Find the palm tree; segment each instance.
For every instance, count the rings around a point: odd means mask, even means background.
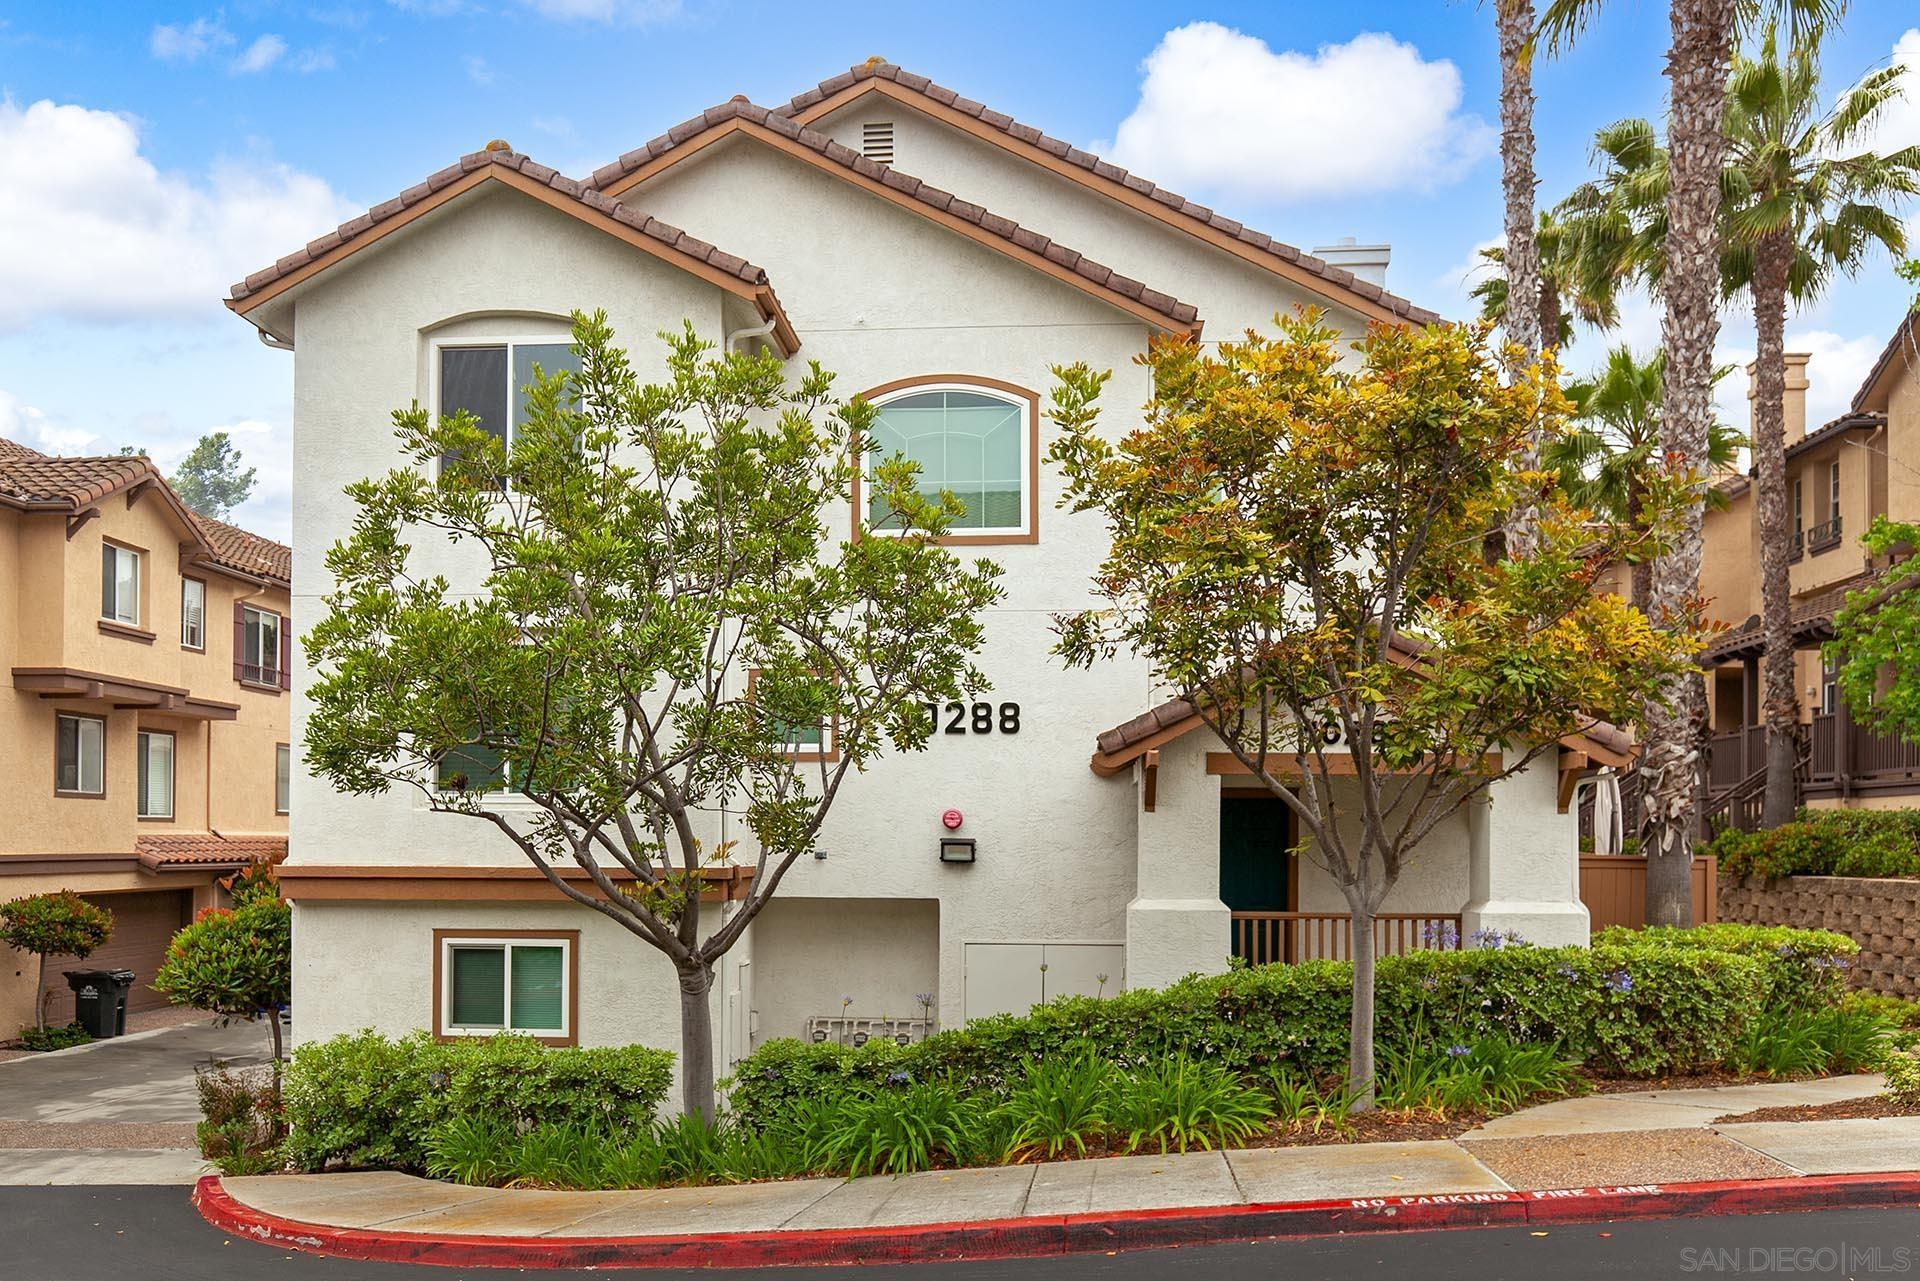
[[[1663,461],[1676,478],[1690,478],[1700,500],[1685,511],[1679,529],[1654,561],[1649,594],[1650,615],[1659,625],[1696,626],[1707,474],[1705,466],[1712,416],[1713,351],[1718,331],[1720,183],[1724,146],[1721,122],[1737,19],[1758,9],[1761,0],[1670,0],[1668,145],[1671,156],[1667,197],[1662,342],[1668,360],[1662,407]],[[1691,921],[1691,869],[1693,836],[1701,798],[1706,706],[1702,676],[1691,673],[1674,677],[1644,709],[1639,769],[1644,772],[1642,846],[1647,856],[1647,923],[1687,926]],[[1598,12],[1604,0],[1552,0],[1540,24],[1550,46],[1566,44]],[[1797,34],[1842,12],[1846,0],[1773,0],[1770,8],[1791,13]]]
[[[1641,529],[1645,496],[1661,462],[1660,414],[1664,391],[1665,354],[1657,352],[1643,362],[1626,344],[1610,349],[1599,373],[1567,385],[1565,393],[1576,409],[1571,429],[1548,447],[1544,462],[1559,473],[1562,487],[1575,503],[1635,529]],[[1740,432],[1715,420],[1709,434],[1708,465],[1717,476],[1733,467],[1746,441]],[[1642,561],[1632,566],[1630,602],[1644,611],[1650,591],[1651,564]],[[1724,505],[1724,498],[1710,492],[1709,504]],[[1731,371],[1729,366],[1716,370],[1716,381]]]
[[[1817,38],[1800,41],[1782,58],[1773,25],[1767,26],[1757,59],[1737,58],[1729,83],[1726,110],[1726,245],[1723,267],[1728,293],[1745,288],[1751,295],[1756,329],[1754,453],[1761,552],[1766,772],[1762,822],[1770,828],[1791,821],[1796,803],[1795,772],[1798,724],[1788,580],[1788,519],[1784,447],[1784,327],[1788,300],[1804,304],[1820,294],[1836,272],[1852,275],[1872,247],[1883,247],[1897,260],[1907,248],[1902,222],[1887,208],[1920,191],[1920,145],[1884,155],[1850,149],[1890,102],[1901,95],[1899,66],[1870,74],[1825,114],[1820,110]]]
[[[1575,320],[1601,330],[1618,324],[1617,287],[1621,282],[1619,273],[1609,271],[1604,263],[1586,258],[1586,241],[1581,224],[1565,217],[1566,206],[1540,212],[1534,238],[1540,258],[1540,311],[1542,340],[1563,351],[1575,341]],[[1510,289],[1505,272],[1506,251],[1498,245],[1479,250],[1479,256],[1495,269],[1471,288],[1470,295],[1480,300],[1482,319],[1503,323]]]
[[[1515,355],[1515,375],[1540,355],[1547,334],[1542,315],[1543,294],[1539,248],[1535,240],[1534,101],[1530,71],[1534,13],[1532,0],[1494,0],[1501,72],[1500,113],[1505,236],[1505,273],[1509,287],[1508,305],[1504,308],[1503,325]],[[1522,555],[1534,540],[1538,515],[1532,502],[1521,502],[1510,515],[1506,533],[1509,547]],[[1518,461],[1522,470],[1538,470],[1541,440],[1532,438]]]

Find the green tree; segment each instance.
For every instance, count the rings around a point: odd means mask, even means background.
[[[253,894],[240,899],[234,909],[208,909],[176,934],[152,985],[175,1003],[233,1018],[266,1021],[276,1074],[283,1055],[280,1013],[291,997],[291,907],[275,894]]]
[[[227,431],[221,430],[203,435],[174,470],[168,481],[183,503],[199,514],[222,520],[252,493],[257,469],[243,466],[243,459]]]
[[[1878,733],[1920,744],[1920,666],[1911,657],[1920,650],[1920,558],[1913,557],[1913,549],[1920,546],[1920,524],[1877,517],[1861,540],[1871,558],[1889,557],[1894,561],[1871,586],[1848,594],[1845,605],[1834,616],[1835,637],[1823,647],[1823,659],[1835,673],[1836,686],[1854,720]]]
[[[1754,428],[1756,507],[1760,533],[1767,747],[1763,823],[1771,828],[1791,821],[1796,807],[1796,748],[1799,720],[1788,575],[1789,531],[1784,430],[1785,366],[1784,329],[1788,300],[1804,305],[1821,294],[1836,272],[1852,275],[1874,247],[1883,247],[1897,259],[1906,249],[1905,231],[1890,207],[1920,190],[1920,145],[1883,155],[1856,149],[1860,138],[1901,93],[1899,65],[1871,72],[1829,111],[1822,111],[1817,33],[1799,41],[1783,57],[1772,25],[1764,31],[1758,58],[1737,57],[1728,90],[1725,125],[1727,139],[1726,284],[1729,291],[1746,288],[1753,303],[1757,340]]]
[[[691,329],[667,339],[667,381],[641,386],[602,315],[574,317],[581,373],[538,376],[510,452],[465,414],[435,421],[417,406],[394,415],[405,467],[349,487],[359,511],[352,536],[329,551],[326,615],[305,642],[316,667],[304,759],[340,790],[363,794],[413,787],[432,810],[496,828],[562,895],[611,920],[668,959],[677,975],[685,1106],[710,1117],[714,1103],[710,1001],[715,966],[773,897],[795,861],[809,854],[841,786],[890,751],[923,750],[933,727],[923,705],[988,688],[974,661],[983,641],[982,612],[1001,597],[994,564],[964,564],[935,540],[963,508],[949,493],[932,502],[915,492],[916,466],[899,457],[874,461],[869,488],[884,518],[857,511],[854,539],[831,542],[825,513],[844,504],[864,455],[872,405],[831,399],[831,376],[815,366],[792,387],[772,354],[714,353]],[[475,553],[485,575],[458,585],[411,572],[412,538],[427,530]],[[741,887],[724,917],[700,906],[711,873]],[[436,775],[443,756],[498,760],[502,769]],[[509,779],[531,810],[504,811],[485,800]],[[831,732],[838,753],[795,751],[803,736]],[[713,815],[734,815],[724,842]]]
[[[1621,598],[1592,588],[1611,559],[1644,555],[1650,535],[1575,510],[1525,464],[1530,440],[1557,436],[1566,412],[1550,356],[1507,378],[1486,326],[1375,327],[1345,355],[1334,331],[1313,315],[1280,321],[1280,335],[1220,344],[1217,354],[1187,341],[1157,344],[1145,359],[1155,379],[1143,426],[1116,443],[1096,432],[1103,375],[1079,365],[1060,370],[1053,417],[1063,432],[1048,454],[1065,472],[1069,505],[1105,516],[1112,546],[1093,583],[1100,607],[1058,620],[1058,655],[1082,667],[1121,653],[1137,655],[1190,699],[1203,721],[1295,817],[1305,852],[1337,882],[1349,906],[1354,966],[1349,1083],[1366,1104],[1373,1090],[1374,915],[1433,829],[1597,718],[1625,717],[1688,660],[1692,639],[1658,631]],[[1494,537],[1523,487],[1533,489],[1540,523],[1524,555]],[[1655,478],[1644,505],[1649,527],[1664,532],[1676,491]]]
[[[1567,384],[1565,391],[1574,413],[1570,428],[1549,445],[1545,457],[1572,501],[1634,529],[1649,531],[1643,508],[1660,469],[1660,409],[1663,398],[1664,356],[1658,352],[1641,362],[1626,344],[1611,348],[1599,372]],[[1718,475],[1734,465],[1745,442],[1743,434],[1716,420],[1709,438],[1708,466]],[[1633,564],[1629,599],[1636,609],[1647,609],[1651,566],[1643,559]],[[1716,491],[1708,499],[1724,505]],[[1724,368],[1716,371],[1716,380],[1730,371]]]
[[[15,899],[0,906],[0,941],[11,947],[37,955],[39,960],[36,991],[36,1027],[44,1031],[46,1010],[50,998],[44,993],[47,958],[58,954],[84,959],[110,939],[114,921],[110,912],[65,890]]]
[[[1535,236],[1541,267],[1541,329],[1549,344],[1562,351],[1575,341],[1575,320],[1597,329],[1609,329],[1618,323],[1617,290],[1620,280],[1603,262],[1588,257],[1583,225],[1564,208],[1540,211]],[[1475,284],[1469,293],[1480,301],[1482,318],[1500,323],[1504,319],[1509,291],[1505,247],[1497,245],[1480,250],[1479,257],[1494,269]]]

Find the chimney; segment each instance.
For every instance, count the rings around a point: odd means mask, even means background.
[[[1331,265],[1349,271],[1357,278],[1384,288],[1390,256],[1390,244],[1360,245],[1354,237],[1347,236],[1332,244],[1314,248],[1311,253]]]
[[[1784,356],[1785,371],[1783,405],[1783,444],[1789,447],[1807,435],[1806,411],[1806,394],[1811,384],[1806,371],[1812,354],[1801,352],[1786,352]],[[1752,403],[1756,398],[1757,359],[1746,366],[1749,381],[1750,423],[1751,428]]]

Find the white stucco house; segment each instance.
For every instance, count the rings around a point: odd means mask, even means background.
[[[294,359],[296,627],[310,629],[328,586],[322,557],[354,515],[344,486],[399,464],[389,414],[412,401],[506,423],[529,361],[563,361],[571,310],[605,308],[644,378],[664,371],[656,333],[689,319],[706,335],[823,363],[843,393],[863,392],[970,507],[955,539],[1000,561],[1008,597],[990,616],[983,664],[995,688],[948,713],[928,752],[885,761],[841,791],[818,857],[797,867],[729,959],[715,1000],[720,1070],[771,1036],[910,1035],[1068,992],[1108,993],[1225,967],[1234,950],[1268,961],[1343,951],[1340,893],[1309,858],[1295,858],[1284,806],[1249,790],[1219,743],[1137,663],[1069,673],[1050,655],[1052,614],[1085,606],[1105,535],[1098,520],[1058,511],[1059,478],[1039,464],[1050,366],[1077,360],[1114,370],[1106,429],[1118,432],[1149,389],[1135,357],[1157,332],[1233,335],[1308,303],[1346,330],[1436,318],[1384,289],[1384,249],[1338,245],[1353,271],[1287,246],[905,71],[876,61],[835,77],[772,111],[735,97],[576,181],[493,143],[236,286],[228,305]],[[562,1042],[676,1044],[670,967],[605,919],[565,901],[497,834],[396,791],[376,799],[341,795],[296,769],[285,890],[295,904],[297,1032],[308,1039],[362,1027],[449,1035],[511,1025]],[[1619,755],[1619,742],[1581,739],[1509,780],[1431,840],[1388,904],[1387,951],[1478,928],[1516,929],[1537,942],[1586,941],[1569,781]],[[973,862],[942,862],[941,837],[972,839]],[[295,677],[295,743],[304,730],[304,673]],[[423,565],[458,573],[458,563],[423,545]],[[724,877],[706,911],[729,911]]]

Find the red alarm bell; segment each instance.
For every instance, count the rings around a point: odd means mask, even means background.
[[[963,823],[963,814],[958,809],[946,809],[941,818],[944,827],[949,830],[957,830]]]

